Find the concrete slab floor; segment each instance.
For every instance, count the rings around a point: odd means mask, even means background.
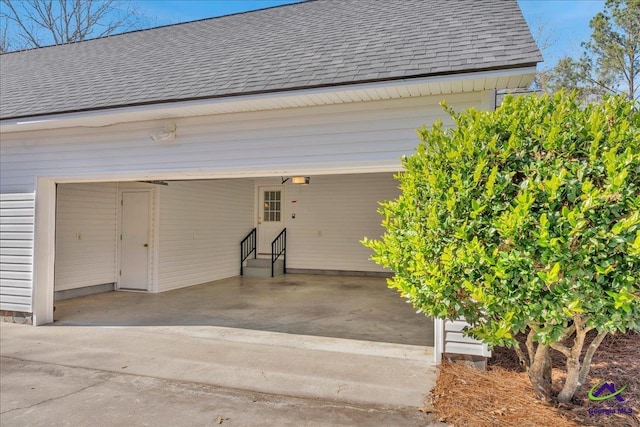
[[[445,426],[434,422],[433,417],[413,409],[384,409],[368,406],[338,404],[315,399],[304,399],[227,389],[201,384],[175,381],[38,362],[24,361],[3,356],[0,360],[0,418],[2,426],[72,426],[89,425],[97,427],[118,425],[137,426],[151,425],[196,426],[262,426],[266,425],[289,426]]]
[[[385,278],[289,274],[273,278],[235,277],[157,294],[126,292],[111,292],[56,302],[54,317],[57,325],[144,326],[174,325],[179,326],[217,326],[297,334],[414,345],[433,346],[433,322],[421,314],[417,314],[411,305],[401,298],[396,291],[387,288]]]

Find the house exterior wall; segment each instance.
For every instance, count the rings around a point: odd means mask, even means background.
[[[155,186],[134,182],[112,183],[94,183],[60,184],[57,189],[56,218],[54,291],[63,291],[97,285],[118,283],[117,273],[118,267],[119,203],[122,191],[151,190],[152,204],[155,204]],[[151,227],[155,223],[157,214],[152,210],[150,221]],[[150,258],[152,274],[156,259],[152,251]],[[155,240],[153,234],[150,238],[151,247],[154,247]],[[150,278],[151,283],[156,281],[153,273]]]
[[[37,176],[69,182],[98,180],[113,181],[131,180],[283,175],[296,170],[308,174],[319,173],[398,170],[400,156],[412,152],[417,142],[415,129],[446,115],[438,104],[446,97],[440,96],[423,97],[233,114],[176,119],[177,129],[175,142],[153,142],[149,137],[149,132],[160,129],[164,122],[157,121],[115,125],[99,128],[77,128],[7,133],[3,134],[0,149],[0,193],[35,191]],[[458,110],[481,105],[482,92],[446,96],[448,105]]]
[[[34,193],[12,193],[0,195],[0,310],[4,310],[20,312],[31,312],[32,308],[33,260],[34,244],[34,219],[35,197]]]
[[[164,291],[239,275],[239,242],[253,227],[254,215],[254,184],[252,179],[223,180],[171,182],[169,186],[159,186],[159,258],[158,291]]]
[[[150,236],[151,291],[159,292],[237,275],[239,266],[237,246],[240,240],[253,226],[254,185],[251,179],[171,182],[170,186],[157,186],[141,183],[99,183],[59,184],[56,223],[56,250],[55,291],[59,291],[117,282],[118,250],[117,242],[119,213],[118,202],[122,191],[152,190],[152,205],[158,197],[159,206],[151,212],[151,225],[158,223],[158,231]]]

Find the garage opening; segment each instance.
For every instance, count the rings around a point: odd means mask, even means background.
[[[55,303],[54,319],[58,324],[140,326],[214,326],[427,346],[433,346],[433,323],[385,286],[387,273],[369,260],[370,251],[359,243],[363,237],[377,237],[382,233],[377,201],[397,197],[397,184],[390,173],[317,176],[299,186],[284,177],[245,178],[179,181],[66,183],[58,185],[56,215]],[[287,230],[286,275],[272,277],[240,276],[240,242],[254,227],[257,231],[257,258],[270,256],[268,242],[283,229]]]

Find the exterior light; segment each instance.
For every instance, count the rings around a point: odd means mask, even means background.
[[[310,182],[310,177],[299,176],[295,176],[291,178],[293,184],[306,185],[308,185]]]
[[[294,184],[301,185],[308,185],[310,182],[310,177],[300,176],[295,176],[291,177],[281,177],[282,181],[282,185],[289,181]]]

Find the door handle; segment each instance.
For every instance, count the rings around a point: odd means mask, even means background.
[[[145,244],[142,246],[147,247],[148,247],[148,244]]]

